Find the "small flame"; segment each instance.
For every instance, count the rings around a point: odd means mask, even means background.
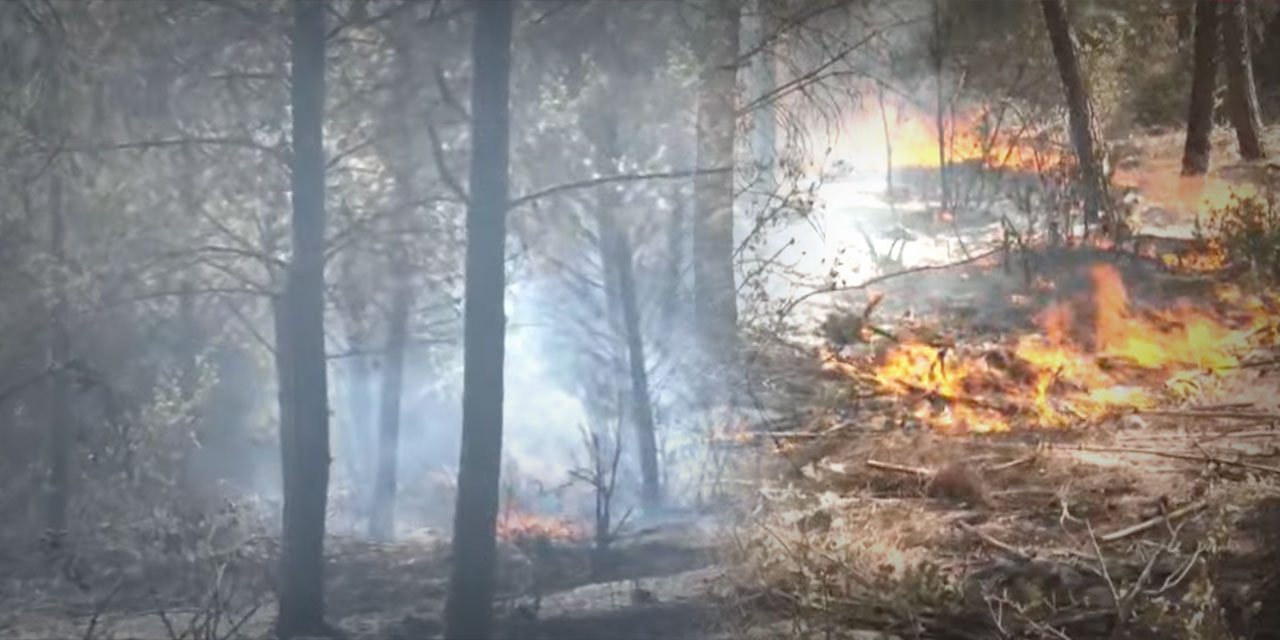
[[[533,538],[543,538],[561,540],[575,540],[583,538],[585,533],[579,525],[564,517],[542,515],[524,511],[509,502],[497,521],[497,536],[500,541],[518,541]]]

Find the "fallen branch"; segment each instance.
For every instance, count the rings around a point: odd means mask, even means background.
[[[972,533],[990,545],[1017,557],[1024,560],[1031,560],[1031,555],[1007,543],[1003,542],[963,521],[956,521],[956,525],[967,532]]]
[[[1075,450],[1108,453],[1128,453],[1186,460],[1207,463],[1214,463],[1244,468],[1257,471],[1280,474],[1280,467],[1256,464],[1247,462],[1220,458],[1206,454],[1199,455],[1179,452],[1125,447],[1102,447],[1081,445],[1073,447]]]
[[[1004,248],[996,248],[980,254],[975,255],[960,261],[937,265],[925,265],[906,269],[874,277],[854,285],[835,287],[835,286],[814,290],[798,297],[788,303],[778,312],[778,316],[785,316],[801,303],[806,300],[817,295],[860,290],[898,277],[932,271],[946,270],[974,263],[1002,252]]]
[[[1178,410],[1141,410],[1135,413],[1141,415],[1167,417],[1208,418],[1238,419],[1268,421],[1280,421],[1280,414],[1272,413],[1229,411]]]
[[[1035,460],[1039,457],[1039,452],[1037,451],[1007,462],[987,467],[985,471],[1000,471],[1005,470],[1029,463]]]
[[[934,475],[934,471],[925,468],[900,465],[893,463],[879,461],[869,458],[866,462],[866,466],[877,469],[914,475],[921,477],[928,477]]]
[[[1098,540],[1105,542],[1113,542],[1148,530],[1203,509],[1207,506],[1207,502],[1202,499],[1170,512],[1156,516],[1133,526],[1101,536]]]

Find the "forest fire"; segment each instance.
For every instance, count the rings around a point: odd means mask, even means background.
[[[566,518],[537,514],[508,505],[500,515],[497,524],[497,535],[499,540],[511,542],[533,538],[542,538],[558,540],[575,540],[583,538],[585,534],[581,527]]]
[[[1031,172],[1037,172],[1060,165],[1068,158],[1048,144],[1041,144],[1025,131],[1014,131],[1008,126],[998,126],[990,108],[976,108],[944,119],[943,143],[948,163],[957,164],[978,162],[986,167]],[[890,154],[893,167],[938,167],[940,162],[938,125],[934,116],[913,108],[885,105],[883,114],[876,108],[860,115],[861,123],[849,129],[858,133],[842,144],[841,157],[856,158],[855,163],[881,167]],[[884,137],[887,133],[891,148],[886,149]]]
[[[1228,205],[1234,197],[1250,197],[1258,194],[1256,186],[1247,182],[1236,182],[1214,176],[1182,176],[1176,167],[1160,165],[1143,169],[1116,170],[1113,179],[1117,185],[1135,188],[1149,205],[1163,209],[1166,213],[1203,214]],[[1140,220],[1144,225],[1158,222],[1154,220]]]
[[[1232,311],[1210,314],[1181,303],[1169,309],[1138,310],[1133,307],[1118,272],[1109,265],[1097,265],[1090,271],[1093,293],[1087,301],[1054,304],[1034,318],[1040,333],[1020,336],[1015,342],[975,351],[917,343],[904,343],[892,349],[875,370],[874,379],[881,387],[908,401],[917,420],[944,432],[993,432],[1015,427],[1060,426],[1097,419],[1117,411],[1151,408],[1161,400],[1201,389],[1222,374],[1239,366],[1245,354],[1264,340],[1275,319],[1275,302],[1242,295],[1237,290],[1223,290],[1218,299]]]

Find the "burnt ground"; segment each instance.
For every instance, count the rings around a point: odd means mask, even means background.
[[[531,539],[500,543],[500,633],[503,638],[710,638],[714,615],[706,599],[707,585],[716,577],[714,527],[706,517],[690,516],[640,527],[620,537],[594,574],[589,567],[592,548],[588,541]],[[105,589],[80,590],[65,580],[38,582],[13,580],[0,595],[0,636],[16,639],[112,638],[116,640],[169,640],[180,637],[207,639],[268,638],[275,610],[261,570],[270,566],[274,552],[268,544],[247,543],[237,564],[241,570],[223,573],[225,593],[240,588],[240,595],[232,595],[216,631],[202,624],[214,605],[190,592],[179,596],[179,584],[134,584],[127,580],[106,600]],[[327,544],[326,588],[329,619],[352,639],[430,638],[439,636],[449,565],[447,541],[427,535],[389,545],[334,538]],[[194,620],[195,635],[187,630]]]

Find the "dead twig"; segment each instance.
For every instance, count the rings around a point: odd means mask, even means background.
[[[988,544],[1009,554],[1024,560],[1028,560],[1032,558],[1031,554],[998,539],[984,532],[969,524],[962,521],[957,521],[956,524],[962,529],[977,536]]]
[[[1098,539],[1095,535],[1090,522],[1087,519],[1085,522],[1091,543],[1104,580],[1109,589],[1113,599],[1113,602],[1117,610],[1117,627],[1113,631],[1113,638],[1120,622],[1126,618],[1121,595],[1110,575],[1107,566],[1104,555],[1101,551]],[[1166,521],[1163,517],[1159,521]]]
[[[1267,421],[1280,421],[1280,414],[1273,413],[1231,411],[1220,410],[1216,411],[1194,410],[1173,410],[1168,409],[1164,410],[1142,410],[1135,413],[1140,415],[1164,417],[1205,418],[1237,419]]]
[[[1207,506],[1207,502],[1202,499],[1172,511],[1149,519],[1133,526],[1104,535],[1099,538],[1102,542],[1112,542],[1129,537],[1156,527],[1164,523],[1169,522],[1196,512],[1203,509]]]
[[[1208,463],[1214,463],[1238,467],[1257,471],[1280,474],[1280,467],[1271,466],[1221,458],[1211,455],[1206,452],[1199,455],[1181,452],[1122,447],[1103,447],[1079,445],[1073,449],[1082,451],[1138,454]]]
[[[1026,455],[1007,462],[987,467],[984,470],[993,472],[1005,470],[1033,462],[1039,457],[1039,452],[1036,451]]]
[[[919,477],[929,477],[934,475],[934,471],[926,468],[906,466],[872,459],[868,459],[865,464],[869,467],[882,470],[915,475]]]
[[[818,295],[859,290],[896,278],[908,275],[934,271],[946,270],[974,263],[998,254],[1004,249],[996,248],[970,257],[963,260],[937,265],[924,265],[910,268],[874,277],[857,284],[838,287],[834,286],[810,291],[788,302],[778,313],[780,317],[788,314],[798,305],[808,299]]]

